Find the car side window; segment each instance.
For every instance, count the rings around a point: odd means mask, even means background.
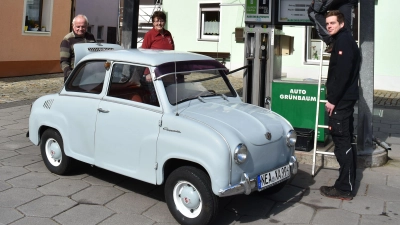
[[[106,73],[105,65],[105,61],[90,61],[80,65],[72,76],[74,77],[67,81],[66,90],[74,92],[83,92],[87,93],[100,94],[102,91]]]
[[[143,75],[145,71],[146,67],[135,65],[126,64],[118,63],[114,63],[112,70],[110,83],[108,93],[107,95],[111,97],[119,98],[133,101],[152,105],[159,106],[159,102],[157,96],[153,83],[154,82],[147,82]]]

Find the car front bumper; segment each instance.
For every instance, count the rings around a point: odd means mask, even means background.
[[[219,196],[222,197],[230,196],[234,195],[243,194],[249,195],[253,191],[257,190],[257,179],[249,179],[248,175],[245,173],[243,173],[241,178],[241,182],[238,184],[225,189],[221,189],[219,192]],[[291,175],[287,178],[278,182],[280,183],[289,179],[296,174],[297,174],[298,168],[298,162],[295,156],[291,156],[289,163]],[[275,183],[276,186],[279,183]]]

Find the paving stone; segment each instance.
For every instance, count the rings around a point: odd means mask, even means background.
[[[24,168],[34,172],[38,172],[51,173],[47,168],[44,163],[43,161],[39,161],[41,162],[34,163],[24,167]]]
[[[386,202],[386,214],[390,217],[391,217],[395,218],[400,219],[400,202],[398,201],[396,202]]]
[[[20,123],[16,122],[16,123],[8,125],[4,125],[1,127],[3,127],[10,130],[25,130],[27,131],[29,127],[29,124],[27,123]]]
[[[8,180],[7,182],[11,184],[15,187],[32,188],[37,188],[56,180],[60,179],[53,175],[54,174],[46,173],[31,172],[26,174],[25,174],[15,178]]]
[[[40,198],[39,198],[17,208],[19,210],[23,213],[28,216],[41,217],[46,217],[50,218],[70,208],[71,208],[77,204],[76,202],[66,197],[56,196],[44,196]]]
[[[64,225],[83,225],[81,224],[90,225],[94,224],[92,225],[98,224],[115,213],[108,209],[103,206],[93,205],[77,205],[77,206],[64,212],[59,215],[54,217],[54,220]]]
[[[153,220],[157,222],[170,222],[175,223],[177,222],[171,214],[166,203],[164,202],[159,202],[153,206],[143,213],[142,215],[152,219]]]
[[[29,142],[33,145],[29,139],[29,137],[26,137],[26,133],[21,133],[23,134],[19,134],[14,136],[9,137],[9,139],[10,139],[17,142]]]
[[[313,219],[311,224],[326,225],[350,224],[358,224],[360,217],[360,215],[354,213],[339,209],[320,209],[322,210],[317,210],[317,211]]]
[[[8,189],[12,187],[12,186],[3,181],[0,181],[0,192]]]
[[[17,152],[21,154],[39,155],[41,155],[41,152],[39,147],[34,145],[30,145],[32,146],[29,146],[15,150]]]
[[[387,186],[373,185],[369,185],[367,196],[375,197],[387,201],[400,201],[400,189],[398,188],[391,187]]]
[[[0,159],[3,159],[18,155],[19,155],[17,152],[13,151],[0,150]]]
[[[12,120],[1,119],[3,118],[0,116],[0,126],[2,127],[8,125],[14,124],[17,123],[16,121]],[[10,114],[6,115],[9,116],[9,115]],[[2,116],[5,117],[5,115]]]
[[[238,195],[224,208],[227,210],[237,213],[241,215],[252,216],[265,216],[271,209],[275,203],[275,202],[265,198],[255,195]]]
[[[85,189],[71,196],[71,198],[81,204],[94,204],[103,205],[119,196],[123,194],[124,192],[113,187],[93,186],[90,187]]]
[[[328,198],[321,195],[319,190],[307,190],[304,194],[300,202],[301,203],[305,205],[309,206],[315,209],[339,208],[342,201],[337,199]]]
[[[47,184],[37,189],[37,190],[46,195],[66,196],[70,196],[90,186],[89,184],[85,182],[80,180],[76,180],[66,179],[61,178],[53,182]]]
[[[5,120],[12,121],[20,119],[28,118],[30,116],[25,114],[20,114],[13,112],[15,113],[13,113],[10,115],[1,117],[1,119]]]
[[[14,167],[21,166],[26,166],[40,161],[43,159],[39,156],[33,155],[20,155],[16,156],[5,159],[0,160],[0,163],[7,166],[16,166]]]
[[[398,167],[394,167],[389,164],[386,164],[386,165],[379,167],[377,167],[371,168],[372,171],[387,175],[399,175],[399,169]]]
[[[399,188],[400,190],[400,176],[389,175],[388,178],[388,180],[387,185],[392,187]]]
[[[231,223],[233,224],[237,224],[254,225],[264,225],[268,224],[281,225],[285,225],[285,224],[275,220],[276,219],[266,218],[262,218],[251,216],[242,216],[237,223]],[[217,225],[216,223],[215,225]],[[296,225],[298,225],[297,223]]]
[[[268,195],[265,197],[273,201],[280,202],[295,202],[300,201],[305,190],[305,189],[289,185],[285,185],[283,189],[277,193],[270,195]],[[267,193],[269,192],[256,192],[256,194],[258,194],[262,195]]]
[[[13,167],[7,166],[3,166],[1,167],[0,168],[0,180],[1,180],[5,181],[15,177],[21,176],[23,174],[29,173],[29,171],[21,167]]]
[[[367,194],[368,184],[358,181],[356,181],[355,184],[355,188],[356,196],[366,196]]]
[[[33,189],[17,188],[11,188],[13,189],[9,189],[2,192],[0,192],[0,207],[6,207],[13,208],[21,205],[31,201],[42,196],[43,195],[39,192]]]
[[[110,171],[102,170],[100,172],[88,177],[84,178],[83,180],[93,185],[109,186],[113,186],[129,178],[127,177]]]
[[[156,185],[149,184],[149,183],[138,180],[131,178],[127,178],[127,179],[116,185],[115,187],[123,191],[128,192],[132,192],[144,194],[147,194],[155,190],[158,186]]]
[[[16,210],[11,208],[4,208],[0,207],[0,225],[1,223],[6,224],[8,224],[21,218],[25,216]]]
[[[124,214],[116,214],[98,224],[101,225],[115,225],[120,224],[139,225],[153,225],[154,223],[154,221],[146,217],[141,215],[129,214],[130,215]]]
[[[359,214],[365,215],[367,214],[374,215],[378,215],[384,212],[384,206],[385,204],[383,200],[367,196],[357,196],[357,197],[350,201],[343,201],[342,205],[342,209]]]
[[[380,224],[391,225],[396,225],[400,224],[400,220],[396,218],[388,217],[384,215],[363,215],[361,219],[359,220],[362,221],[358,224],[363,225],[376,225]]]
[[[237,224],[236,221],[240,222],[239,218],[242,218],[246,216],[241,216],[233,212],[226,210],[225,210],[219,204],[220,208],[219,213],[215,219],[210,225],[219,225],[223,224],[226,225]],[[257,218],[259,219],[261,217],[254,217],[252,218]],[[162,224],[160,223],[155,223],[158,224]],[[176,223],[172,223],[170,224],[174,224]]]
[[[289,202],[291,203],[279,203],[275,205],[273,209],[269,212],[267,216],[271,219],[272,219],[278,223],[310,223],[312,217],[315,212],[315,211],[312,207],[299,203],[295,203]]]
[[[0,135],[0,144],[4,143],[5,142],[10,142],[8,141],[12,140],[7,137],[1,137]]]
[[[15,222],[10,224],[11,225],[28,225],[26,224],[33,225],[57,225],[59,224],[55,222],[51,219],[47,218],[29,217],[25,217]]]
[[[157,201],[153,199],[147,197],[140,194],[134,193],[124,193],[126,194],[120,196],[112,201],[106,204],[106,208],[107,207],[114,211],[118,213],[133,214],[131,213],[137,214],[141,214],[157,203]]]
[[[382,185],[386,185],[387,179],[387,175],[377,171],[365,170],[362,175],[358,174],[357,173],[356,179],[357,181],[361,181],[362,183],[371,184]]]
[[[0,150],[14,150],[29,146],[33,145],[32,144],[29,140],[24,140],[26,141],[11,141],[5,142],[0,145]],[[9,137],[12,136],[11,134]],[[1,130],[0,133],[2,132]],[[1,133],[0,136],[1,138]]]

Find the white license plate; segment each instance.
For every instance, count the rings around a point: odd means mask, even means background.
[[[276,183],[278,183],[283,180],[285,180],[290,177],[290,166],[288,165],[281,167],[272,171],[262,174],[257,176],[257,180],[258,190],[262,190],[270,186],[272,186]]]

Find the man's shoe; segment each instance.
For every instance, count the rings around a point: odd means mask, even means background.
[[[331,43],[327,45],[325,51],[327,53],[331,53],[333,49],[333,43]]]
[[[352,200],[353,196],[352,196],[351,192],[347,192],[336,189],[334,186],[328,187],[330,186],[321,186],[320,191],[321,195],[322,195],[326,197],[338,199],[345,200]]]

